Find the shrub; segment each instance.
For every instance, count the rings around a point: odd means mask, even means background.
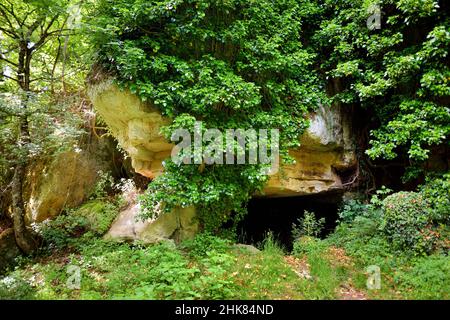
[[[59,216],[53,220],[47,220],[42,223],[39,227],[39,231],[45,243],[51,247],[62,248],[72,244],[75,239],[83,235],[87,231],[88,222],[86,218],[81,216],[78,216],[68,213]]]
[[[412,248],[416,251],[423,252],[430,252],[437,239],[432,227],[432,223],[429,209],[427,203],[421,194],[413,192],[398,192],[387,197],[383,201],[383,208],[382,223],[381,227],[385,235],[395,244],[402,248]]]
[[[98,179],[91,194],[90,198],[91,200],[104,198],[110,193],[114,190],[114,179],[111,174],[110,172],[105,172],[101,170],[97,171]]]
[[[87,203],[77,209],[68,211],[67,213],[59,216],[52,220],[46,221],[38,228],[45,242],[54,246],[60,248],[70,245],[77,241],[81,236],[100,236],[106,233],[118,213],[118,209],[115,203],[107,202],[96,200]]]
[[[261,244],[261,247],[265,253],[272,255],[281,255],[284,253],[281,245],[275,238],[273,232],[269,231]]]
[[[292,226],[292,235],[294,239],[304,236],[317,237],[321,232],[325,222],[325,218],[321,218],[317,220],[314,213],[305,210],[303,218],[299,218],[297,224],[294,223]]]
[[[450,173],[447,173],[439,177],[432,179],[427,179],[427,183],[420,187],[420,192],[423,197],[429,204],[430,213],[436,221],[440,221],[449,225],[450,221],[450,196],[449,192],[450,188]]]
[[[409,298],[424,299],[450,299],[450,256],[434,255],[433,256],[425,257],[418,260],[411,269],[399,273],[396,278],[396,281],[399,282],[400,286],[406,288],[405,292],[409,292]]]
[[[101,235],[105,234],[116,217],[118,213],[118,207],[116,203],[100,201],[92,201],[84,205],[74,212],[75,215],[81,216],[87,219],[88,223],[88,229],[93,232],[97,235]]]
[[[358,200],[352,199],[345,202],[342,207],[338,212],[339,220],[340,222],[349,223],[355,220],[356,217],[364,215],[367,215],[367,212],[370,208],[370,206]]]

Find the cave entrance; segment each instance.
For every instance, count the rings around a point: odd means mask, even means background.
[[[277,241],[288,250],[291,250],[293,241],[291,233],[293,223],[297,223],[299,217],[303,217],[305,210],[315,213],[316,219],[325,218],[325,225],[320,237],[323,238],[334,230],[338,216],[337,212],[342,200],[342,193],[323,193],[325,194],[302,196],[270,198],[254,198],[250,200],[247,207],[248,213],[238,225],[237,230],[240,242],[247,244],[258,244],[262,242],[266,236],[268,232],[272,232]]]

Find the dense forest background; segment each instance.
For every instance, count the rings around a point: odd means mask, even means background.
[[[156,1],[134,0],[97,0],[75,1],[51,0],[3,0],[0,9],[0,240],[12,235],[16,252],[1,257],[0,266],[6,277],[0,281],[0,298],[314,298],[420,298],[449,299],[450,194],[449,147],[450,119],[450,2],[443,0],[358,1],[336,0],[172,0]],[[270,232],[256,253],[235,249],[239,238],[235,228],[247,213],[248,201],[269,181],[262,165],[177,165],[167,158],[163,174],[150,181],[138,176],[88,99],[87,88],[107,78],[113,78],[115,84],[154,106],[172,121],[160,133],[169,139],[176,129],[187,128],[193,132],[195,121],[200,119],[206,128],[280,129],[280,152],[283,163],[294,162],[288,151],[300,147],[300,138],[309,125],[308,115],[320,106],[343,108],[352,120],[359,172],[347,189],[353,196],[340,204],[337,226],[324,240],[323,221],[307,210],[292,227],[292,250],[283,249]],[[95,175],[96,182],[83,206],[67,207],[41,225],[30,225],[27,219],[28,185],[34,181],[30,169],[41,163],[49,163],[65,152],[84,150],[90,142],[104,139],[113,150],[113,169]],[[202,231],[195,239],[176,246],[111,243],[101,239],[117,216],[126,206],[128,194],[140,192],[141,219],[157,217],[162,202],[166,213],[179,207],[196,207]],[[383,289],[365,292],[365,277],[369,264],[382,268]],[[75,292],[65,287],[67,264],[80,266],[85,280]],[[262,268],[250,275],[255,259]],[[126,275],[130,267],[135,277],[131,282]],[[350,274],[356,274],[350,284],[347,279]]]

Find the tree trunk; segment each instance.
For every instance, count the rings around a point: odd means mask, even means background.
[[[12,193],[13,215],[13,221],[14,231],[16,242],[19,247],[24,253],[28,254],[32,252],[37,246],[36,242],[29,231],[26,227],[25,222],[25,209],[22,192],[25,175],[26,167],[24,163],[20,163],[16,165],[12,182]]]
[[[27,228],[25,222],[25,206],[23,198],[23,187],[25,179],[26,170],[28,159],[28,144],[30,139],[27,110],[30,91],[30,67],[32,51],[27,48],[28,42],[24,41],[20,45],[18,64],[18,76],[19,84],[25,95],[22,99],[23,114],[19,116],[19,129],[18,146],[26,153],[20,155],[14,168],[14,174],[11,187],[13,210],[13,224],[16,242],[19,247],[24,253],[28,254],[37,248],[37,243],[30,232]]]

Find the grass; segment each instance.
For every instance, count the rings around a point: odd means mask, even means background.
[[[308,279],[300,276],[293,265],[289,264],[283,251],[270,235],[264,242],[261,252],[253,253],[244,248],[240,248],[227,241],[208,235],[200,235],[195,240],[176,247],[169,243],[148,246],[123,244],[89,238],[84,240],[80,239],[77,246],[58,250],[52,254],[44,253],[32,259],[26,259],[0,283],[0,298],[43,299],[330,299],[334,298],[339,281],[332,281],[336,270],[324,259],[317,257],[309,259],[312,278]],[[80,267],[81,276],[80,289],[71,289],[66,285],[71,275],[68,271],[68,265]]]
[[[83,211],[77,210],[53,223],[52,231],[47,234],[48,246],[33,257],[22,258],[14,270],[10,270],[0,281],[0,299],[235,299],[444,299],[448,299],[450,291],[450,259],[447,255],[413,256],[407,252],[395,251],[386,240],[375,233],[363,233],[342,223],[328,239],[322,240],[313,237],[303,236],[297,240],[291,253],[286,252],[270,233],[260,245],[260,251],[249,249],[209,234],[200,234],[194,239],[176,246],[170,242],[151,245],[118,243],[104,240],[100,236],[105,229],[103,220],[87,221],[83,213],[87,210],[85,205]],[[367,268],[372,264],[381,268],[381,290],[366,290]],[[80,272],[80,289],[69,286],[74,277],[71,266]],[[108,219],[114,215],[112,206],[101,210]],[[103,231],[92,230],[92,226],[100,225]]]

